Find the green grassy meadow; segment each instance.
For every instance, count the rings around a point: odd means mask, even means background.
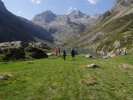
[[[133,67],[132,69],[133,63],[133,56],[119,56],[114,58],[108,59],[86,59],[83,55],[79,55],[76,57],[76,61],[72,61],[70,56],[67,56],[67,60],[63,61],[62,57],[59,57],[55,59],[46,59],[27,61],[5,62],[0,62],[0,74],[3,73],[8,73],[12,74],[12,78],[11,78],[7,80],[0,80],[0,100],[133,100]],[[86,65],[94,63],[100,66],[100,68],[92,69],[94,68],[87,68]],[[126,68],[122,67],[123,64],[126,64]]]

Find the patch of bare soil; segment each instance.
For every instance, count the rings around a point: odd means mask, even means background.
[[[133,66],[125,63],[120,63],[119,65],[118,63],[118,68],[122,70],[128,70],[133,69]]]
[[[7,79],[12,78],[13,75],[10,73],[0,73],[0,80],[9,80]]]
[[[80,81],[80,84],[84,86],[88,86],[86,87],[91,86],[95,86],[93,85],[97,84],[96,79],[95,79],[90,76],[86,76],[83,80]]]

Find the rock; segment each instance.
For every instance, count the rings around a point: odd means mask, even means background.
[[[4,76],[0,76],[0,80],[8,80],[10,77],[11,76],[5,75]]]
[[[13,44],[14,47],[19,48],[24,48],[28,46],[28,43],[20,41],[15,41],[10,43]]]
[[[92,58],[92,55],[88,54],[84,57],[88,58]]]
[[[25,54],[23,49],[19,48],[11,48],[7,50],[9,51],[8,52],[2,55],[4,55],[2,58],[2,60],[7,61],[11,60],[15,60],[24,59],[25,58]]]
[[[1,74],[0,76],[0,80],[7,80],[13,76],[10,74],[4,73],[6,74]]]
[[[89,68],[98,68],[99,66],[95,64],[91,64],[86,66]]]
[[[48,56],[54,56],[54,54],[52,53],[47,53]]]
[[[122,55],[127,55],[126,48],[124,48],[122,52]]]
[[[110,57],[106,56],[101,57],[104,59],[108,59]]]
[[[48,58],[48,56],[43,50],[36,48],[31,47],[27,47],[26,49],[25,47],[25,53],[27,58],[34,59]]]
[[[6,49],[11,48],[24,48],[28,46],[28,43],[20,41],[15,41],[11,42],[6,42],[0,43],[0,48]]]
[[[116,49],[119,49],[121,46],[121,42],[119,41],[115,41],[114,45]]]
[[[8,52],[4,53],[1,59],[1,60],[5,61],[14,60],[25,59],[25,54],[23,49],[17,48],[12,48],[8,49]]]
[[[107,53],[107,56],[112,58],[116,56],[116,53],[115,55],[114,51]]]
[[[38,43],[29,43],[29,46],[35,48],[41,49],[45,49],[49,50],[50,48],[45,44],[41,42],[36,42]]]

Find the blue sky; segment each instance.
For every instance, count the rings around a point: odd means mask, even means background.
[[[66,14],[72,10],[75,9],[77,9],[81,11],[90,15],[96,14],[103,13],[112,7],[114,3],[114,0],[2,0],[9,11],[10,11],[15,14],[19,16],[21,16],[28,19],[32,19],[35,15],[42,12],[46,10],[52,10],[54,13],[59,14]]]

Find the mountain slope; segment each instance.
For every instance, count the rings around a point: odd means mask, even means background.
[[[99,50],[110,51],[111,51],[115,49],[115,43],[118,41],[120,44],[121,45],[120,48],[127,48],[129,52],[132,52],[133,48],[133,4],[132,0],[116,0],[116,2],[113,8],[105,13],[101,16],[100,15],[99,21],[96,25],[92,26],[92,27],[85,30],[84,33],[80,39],[79,38],[77,43],[76,41],[73,45],[72,43],[71,46],[77,45],[78,47],[91,48],[92,48],[99,51]]]
[[[45,30],[39,26],[30,21],[23,18],[21,18],[17,16],[14,15],[8,11],[1,0],[0,1],[0,42],[11,41],[17,41],[15,40],[24,41],[45,41],[43,42],[47,41],[49,42],[53,41],[52,36]]]

